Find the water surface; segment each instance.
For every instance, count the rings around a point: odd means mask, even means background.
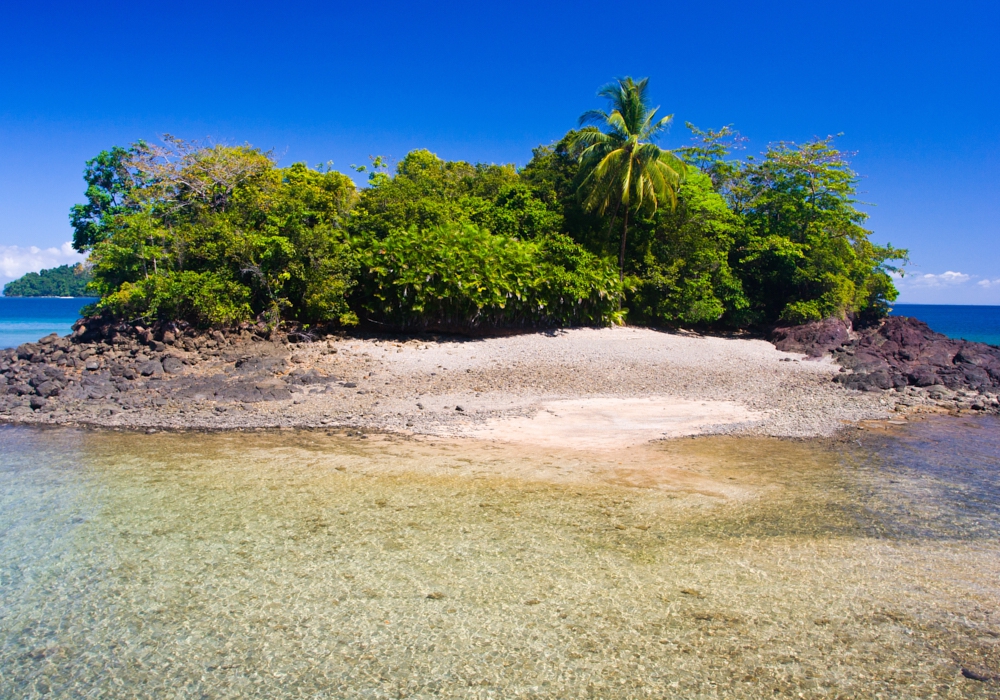
[[[673,441],[618,454],[550,453],[478,443],[429,443],[400,438],[299,432],[239,434],[135,434],[7,427],[0,432],[0,682],[10,697],[472,697],[476,698],[847,697],[993,697],[997,686],[962,678],[961,666],[1000,672],[997,420],[963,420],[912,425],[896,436],[858,431],[857,441],[819,442],[714,437]]]
[[[966,305],[893,304],[892,315],[913,317],[925,322],[934,330],[950,337],[1000,346],[1000,306]]]
[[[92,298],[50,298],[4,297],[0,296],[0,348],[16,347],[21,344],[35,341],[53,332],[63,335],[70,333],[72,324],[80,317],[80,311],[83,307],[96,301]]]

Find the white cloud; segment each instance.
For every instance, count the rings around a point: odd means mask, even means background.
[[[986,279],[980,280],[977,284],[985,289],[992,287],[1000,286],[1000,278],[992,280]]]
[[[0,246],[0,279],[9,280],[17,278],[28,272],[37,272],[41,270],[66,264],[73,264],[84,261],[87,256],[76,252],[70,243],[66,242],[59,248],[54,247],[43,249],[33,246],[26,247],[18,246]]]
[[[924,287],[930,287],[934,288],[955,286],[963,284],[971,280],[973,276],[964,273],[953,271],[948,271],[938,274],[927,273],[922,275],[918,274],[908,274],[898,279],[898,286],[915,288]]]

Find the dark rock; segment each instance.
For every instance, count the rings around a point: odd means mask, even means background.
[[[125,379],[132,380],[136,379],[139,375],[135,369],[131,367],[126,367],[123,371],[122,375]]]
[[[59,383],[53,380],[49,380],[38,386],[36,390],[39,396],[47,398],[49,397],[58,395],[60,391],[61,387]]]
[[[89,371],[96,371],[100,369],[100,362],[96,360],[92,360],[85,363],[85,369]]]
[[[993,675],[972,670],[963,666],[961,669],[961,675],[966,678],[981,682],[986,682],[995,680],[999,677]]]
[[[780,327],[773,330],[771,336],[771,342],[780,350],[787,352],[800,352],[812,357],[819,357],[849,341],[852,337],[851,327],[847,321],[831,318],[823,321],[789,327]]]
[[[39,349],[37,345],[30,343],[26,343],[18,347],[16,351],[18,359],[28,360],[33,355],[37,353]]]
[[[1000,348],[984,344],[952,339],[931,330],[925,323],[907,317],[887,317],[876,327],[850,330],[843,322],[836,319],[790,328],[775,329],[771,339],[780,350],[802,352],[814,357],[830,351],[837,363],[847,370],[833,379],[846,387],[866,391],[900,388],[910,385],[921,387],[946,387],[952,390],[972,390],[982,393],[1000,391]],[[829,346],[839,339],[844,339],[837,347]]]
[[[162,361],[162,368],[165,373],[176,374],[182,372],[184,368],[183,362],[178,357],[168,356]]]
[[[151,377],[162,377],[163,371],[163,366],[158,360],[152,360],[151,361],[144,363],[139,367],[139,371],[142,376]]]
[[[47,400],[39,396],[32,396],[29,401],[29,405],[32,410],[39,410],[43,408],[48,404]]]

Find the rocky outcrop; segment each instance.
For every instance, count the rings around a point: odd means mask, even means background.
[[[923,322],[909,317],[888,317],[875,327],[856,330],[843,321],[834,319],[789,329],[777,329],[771,339],[779,349],[817,357],[829,352],[843,370],[833,379],[848,388],[865,391],[902,390],[908,387],[926,388],[930,393],[971,392],[986,396],[1000,392],[1000,348],[980,343],[953,339],[932,330]],[[973,407],[984,409],[993,407],[990,402],[973,402]]]
[[[819,322],[787,327],[779,327],[773,330],[771,337],[772,343],[780,350],[787,352],[798,352],[803,353],[810,357],[820,357],[852,340],[855,336],[850,322],[835,318],[831,318]]]
[[[112,412],[140,406],[156,406],[183,400],[250,403],[285,400],[308,387],[332,383],[336,379],[315,370],[304,370],[288,360],[288,337],[271,337],[268,329],[248,326],[227,331],[204,332],[173,323],[152,328],[95,319],[79,320],[71,336],[63,337],[53,334],[14,349],[0,351],[0,412],[49,411],[82,401]],[[211,370],[199,371],[200,367],[211,364]]]

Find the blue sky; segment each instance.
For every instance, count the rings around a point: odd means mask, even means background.
[[[777,139],[800,140],[844,132],[839,144],[855,157],[876,238],[912,250],[900,302],[1000,304],[1000,40],[1000,2],[833,2],[588,4],[516,2],[489,3],[8,3],[0,32],[0,284],[14,274],[71,259],[62,245],[72,237],[66,211],[83,196],[82,163],[104,148],[162,134],[249,143],[276,151],[283,163],[332,161],[339,170],[379,153],[398,159],[412,148],[427,147],[444,158],[525,164],[533,146],[555,140],[587,109],[600,106],[594,95],[598,87],[616,76],[650,76],[653,100],[678,120],[663,145],[674,148],[688,141],[684,120],[709,128],[731,123],[750,138],[748,154]]]

